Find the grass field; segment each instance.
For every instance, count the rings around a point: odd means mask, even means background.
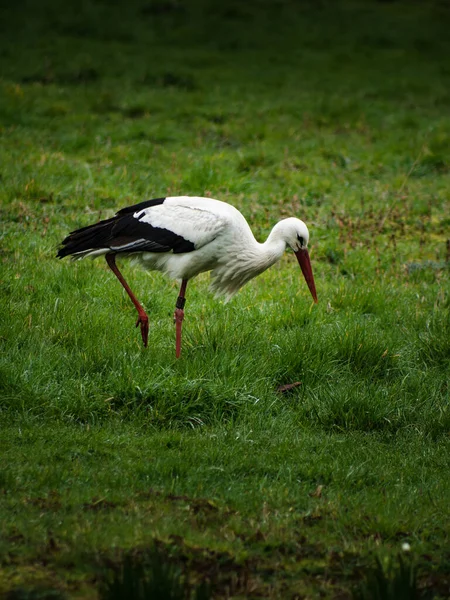
[[[1,201],[0,416],[0,594],[13,598],[97,598],[105,570],[148,555],[154,546],[194,584],[208,580],[213,598],[353,598],[378,559],[390,578],[400,554],[418,573],[416,598],[450,598],[450,361],[450,110],[450,8],[446,2],[249,0],[245,3],[174,2],[165,0],[16,2],[0,7],[0,197]],[[314,306],[292,253],[242,290],[229,305],[212,298],[205,275],[189,284],[182,358],[175,360],[172,316],[178,283],[122,264],[123,272],[150,315],[149,349],[143,350],[133,307],[102,259],[72,263],[54,258],[66,233],[147,198],[181,194],[206,195],[230,202],[242,211],[261,241],[280,218],[294,215],[307,222],[319,304]],[[299,380],[301,385],[284,394],[276,388]],[[366,583],[366,599],[381,597]]]

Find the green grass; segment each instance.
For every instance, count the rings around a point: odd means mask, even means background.
[[[102,598],[112,568],[118,598],[129,565],[146,565],[155,547],[186,589],[217,598],[366,598],[377,581],[395,594],[396,582],[415,575],[406,597],[450,597],[449,512],[450,351],[449,250],[450,128],[449,9],[444,2],[272,2],[182,3],[155,1],[59,3],[49,0],[34,5],[20,0],[0,8],[0,316],[0,594],[15,598]],[[124,274],[150,315],[149,349],[143,350],[133,307],[102,259],[72,263],[55,259],[58,244],[69,231],[109,216],[125,205],[171,194],[209,195],[235,204],[244,214],[261,241],[279,218],[295,215],[307,222],[319,304],[314,306],[292,253],[242,290],[229,305],[212,298],[206,275],[188,285],[182,358],[176,361],[173,316],[178,284],[122,263]],[[412,549],[397,578],[393,563],[406,542]],[[277,388],[300,380],[302,384],[282,394]]]

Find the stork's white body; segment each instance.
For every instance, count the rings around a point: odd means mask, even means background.
[[[272,240],[262,244],[257,242],[245,218],[235,207],[221,201],[196,197],[166,198],[167,208],[158,214],[158,207],[148,208],[140,219],[170,230],[195,243],[195,252],[179,254],[157,254],[149,252],[142,254],[139,259],[143,266],[163,272],[176,279],[190,279],[202,272],[211,271],[212,280],[211,289],[218,294],[224,294],[228,300],[246,283],[276,262],[284,252],[286,245],[281,239],[276,243]]]

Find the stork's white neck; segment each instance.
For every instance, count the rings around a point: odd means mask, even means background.
[[[212,289],[218,293],[224,293],[229,299],[244,285],[251,279],[262,273],[280,259],[286,248],[287,243],[284,228],[281,221],[272,230],[265,243],[258,243],[249,229],[245,240],[243,240],[242,249],[232,259],[228,254],[226,263],[220,265],[213,270],[212,274],[213,278]]]
[[[258,245],[259,249],[258,261],[255,255],[255,267],[257,266],[258,273],[257,274],[270,267],[281,258],[286,248],[286,238],[284,233],[283,222],[278,222],[273,228],[265,242]]]

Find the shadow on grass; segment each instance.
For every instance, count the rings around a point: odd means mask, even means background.
[[[67,596],[62,592],[58,590],[39,588],[25,589],[27,588],[16,588],[8,593],[5,598],[5,600],[66,600]]]
[[[126,554],[119,564],[107,569],[99,586],[99,596],[100,600],[203,600],[209,600],[211,596],[209,583],[203,582],[197,585],[192,583],[189,573],[183,571],[181,567],[175,564],[155,545],[148,553],[141,555]]]
[[[353,594],[353,600],[415,600],[432,598],[430,590],[419,590],[417,575],[417,566],[412,560],[404,558],[399,554],[395,560],[391,559],[384,565],[378,556],[375,560],[375,566],[367,571],[365,578]]]

